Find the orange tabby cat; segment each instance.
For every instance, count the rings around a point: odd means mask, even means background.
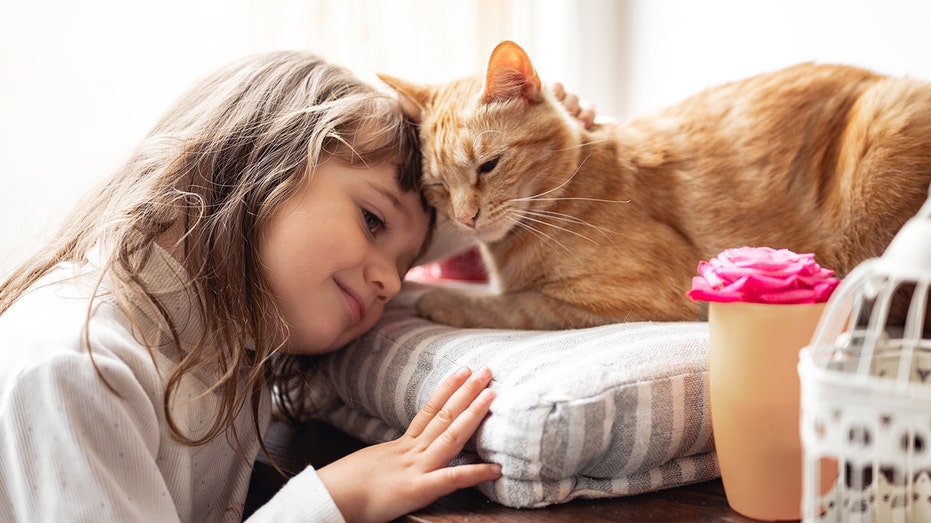
[[[903,222],[914,215],[926,198],[931,177],[931,84],[909,79],[886,77],[848,66],[803,64],[704,91],[655,116],[582,130],[542,86],[527,54],[513,42],[503,42],[493,51],[486,74],[435,86],[419,86],[387,76],[381,78],[400,93],[409,116],[419,123],[424,156],[424,187],[428,200],[462,230],[474,235],[499,283],[500,295],[469,295],[441,288],[427,292],[416,305],[420,315],[450,325],[542,329],[582,327],[622,321],[697,319],[697,305],[685,296],[698,263],[734,246],[765,246],[815,253],[818,263],[843,275],[864,259],[880,255]]]

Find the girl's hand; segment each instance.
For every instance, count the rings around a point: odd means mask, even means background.
[[[406,433],[399,439],[361,449],[317,471],[347,522],[385,522],[426,506],[441,497],[462,488],[497,479],[501,476],[500,465],[484,463],[449,467],[450,461],[459,454],[488,412],[495,393],[487,388],[492,376],[490,370],[484,367],[473,374],[468,368],[462,368],[444,382],[412,421]]]
[[[580,100],[578,96],[574,94],[566,92],[564,87],[560,82],[555,82],[549,85],[550,91],[571,115],[576,118],[585,129],[590,128],[593,124],[595,119],[596,113],[594,106],[586,101]]]

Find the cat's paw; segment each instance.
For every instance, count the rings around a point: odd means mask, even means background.
[[[469,306],[469,297],[461,293],[443,289],[432,289],[421,296],[415,304],[418,315],[426,319],[439,323],[460,327],[471,327],[468,316]]]

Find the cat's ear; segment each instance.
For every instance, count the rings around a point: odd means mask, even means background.
[[[399,100],[402,110],[414,123],[421,123],[424,110],[428,106],[432,96],[431,90],[424,86],[420,86],[379,72],[377,76],[384,82],[399,94]]]
[[[528,55],[522,48],[512,41],[502,41],[494,50],[489,61],[482,97],[484,103],[522,98],[532,103],[538,103],[542,101],[542,85]]]

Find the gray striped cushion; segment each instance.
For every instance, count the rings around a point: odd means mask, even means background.
[[[630,323],[567,331],[521,331],[451,328],[418,318],[410,307],[411,299],[398,299],[375,329],[352,345],[323,359],[322,367],[333,383],[333,393],[322,403],[321,418],[363,441],[373,443],[398,438],[441,381],[461,365],[490,367],[495,375],[493,386],[498,395],[488,416],[460,461],[484,460],[502,464],[502,479],[479,487],[490,499],[511,507],[538,507],[582,497],[592,498],[631,495],[715,478],[719,473],[713,449],[707,382],[707,323]]]

